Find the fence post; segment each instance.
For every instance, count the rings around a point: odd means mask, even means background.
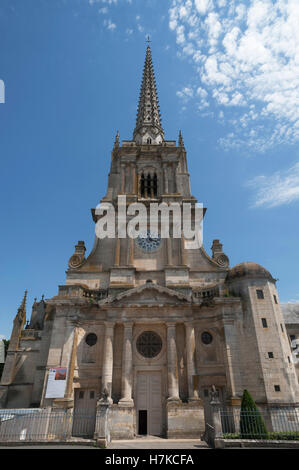
[[[108,414],[110,405],[108,401],[98,401],[97,405],[96,420],[94,438],[97,441],[97,445],[106,447],[110,440],[110,433],[108,421]]]
[[[72,436],[72,428],[73,418],[74,408],[69,408],[65,410],[66,428],[66,434],[65,438],[66,440],[70,440]]]
[[[212,440],[211,444],[216,448],[222,447],[220,442],[219,440],[222,434],[221,411],[221,405],[220,403],[218,394],[215,388],[215,387],[212,388],[210,405],[211,407],[211,417],[213,430],[212,433]]]
[[[44,435],[44,439],[47,440],[48,440],[49,432],[49,426],[52,409],[51,407],[47,407],[42,410],[41,414],[45,416],[45,422]]]
[[[215,440],[220,438],[222,434],[222,430],[221,415],[220,410],[221,412],[220,403],[211,403],[211,412],[212,420],[213,432],[214,436],[213,437],[215,448],[216,446]]]

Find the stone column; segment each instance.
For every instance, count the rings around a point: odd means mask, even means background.
[[[186,265],[186,258],[185,245],[185,241],[183,232],[182,230],[181,239],[181,263],[182,265]]]
[[[133,322],[128,322],[124,324],[123,348],[122,357],[122,397],[118,404],[125,406],[133,406],[132,393],[132,374],[133,370],[132,365],[132,336]]]
[[[168,266],[172,266],[172,245],[171,241],[172,239],[170,237],[166,239],[167,247],[167,264]]]
[[[73,342],[71,354],[69,364],[68,371],[68,375],[66,387],[65,396],[67,398],[72,398],[73,394],[73,383],[74,373],[76,362],[77,352],[78,332],[78,331],[75,325],[73,336]]]
[[[188,322],[189,323],[185,323],[186,339],[186,347],[187,363],[188,385],[188,398],[192,400],[193,399],[198,399],[198,391],[195,387],[194,379],[196,374],[194,357],[195,351],[195,341],[194,328],[193,324]]]
[[[178,176],[177,169],[178,171],[178,166],[177,162],[174,166],[174,179],[175,189],[174,187],[175,191],[173,192],[177,193],[178,191],[178,186],[179,188],[178,181]]]
[[[114,326],[114,322],[105,322],[105,331],[104,346],[103,355],[102,378],[102,393],[104,394],[108,393],[107,402],[112,403],[111,395],[112,389],[113,360],[113,348]]]
[[[125,194],[125,171],[126,167],[124,163],[122,163],[121,166],[121,194]]]
[[[134,262],[134,239],[132,238],[127,238],[128,247],[127,254],[127,265],[129,266],[133,266]]]
[[[115,254],[115,266],[119,266],[120,264],[120,238],[117,237],[116,239]]]
[[[168,168],[167,164],[164,164],[163,167],[164,183],[164,194],[167,194],[168,192]]]
[[[173,193],[176,193],[177,191],[177,184],[176,177],[177,175],[176,170],[176,166],[174,163],[172,166],[173,183]]]
[[[168,400],[179,400],[178,374],[177,367],[177,361],[176,338],[176,323],[167,323],[167,345],[168,367]]]
[[[225,339],[225,343],[223,346],[223,350],[224,362],[226,366],[227,384],[227,391],[231,393],[232,404],[234,400],[237,397],[236,392],[242,390],[242,382],[240,360],[240,353],[239,355],[240,347],[240,339],[238,333],[238,329],[235,320],[231,320],[231,313],[225,311],[223,314],[224,321],[223,322]]]
[[[138,193],[137,182],[136,168],[135,165],[132,164],[132,192],[133,194],[137,194]]]

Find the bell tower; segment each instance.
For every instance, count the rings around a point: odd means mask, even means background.
[[[197,201],[190,191],[190,178],[187,165],[186,151],[181,130],[178,134],[178,140],[167,140],[163,130],[153,63],[151,49],[147,44],[135,127],[132,140],[121,140],[117,131],[112,151],[107,191],[100,203],[109,203],[113,206],[117,220],[120,209],[119,204],[120,196],[125,196],[126,210],[126,225],[135,215],[128,215],[127,210],[132,203],[142,203],[147,209],[147,230],[144,239],[118,236],[116,227],[115,238],[95,239],[94,247],[87,259],[82,255],[79,259],[76,252],[70,261],[67,282],[82,282],[91,288],[126,289],[140,285],[149,280],[157,284],[175,288],[176,287],[190,291],[189,273],[192,266],[204,262],[214,265],[213,261],[205,253],[201,254],[199,249],[194,257],[194,249],[190,250],[182,232],[181,238],[173,238],[173,212],[168,211],[169,229],[169,238],[161,236],[161,221],[162,215],[159,208],[159,227],[156,233],[150,233],[149,216],[153,204],[168,206],[174,203],[182,215],[183,204],[188,202],[193,212]],[[100,210],[92,209],[93,220],[97,224],[101,216]]]
[[[126,195],[128,202],[148,200],[166,201],[170,198],[180,202],[190,200],[195,201],[190,192],[189,174],[187,168],[186,153],[181,131],[179,133],[178,144],[173,140],[165,140],[164,131],[162,127],[158,96],[150,47],[148,44],[146,54],[138,106],[136,124],[133,134],[133,139],[120,141],[119,133],[117,132],[112,153],[111,164],[107,193],[103,201],[116,202],[117,195]]]

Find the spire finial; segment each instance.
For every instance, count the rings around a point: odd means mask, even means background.
[[[117,129],[117,131],[114,144],[115,147],[119,147],[119,132]]]
[[[151,42],[150,37],[151,36],[147,35],[146,43],[148,43],[148,46]]]
[[[179,130],[179,145],[180,147],[184,147],[184,143],[182,135],[181,130]]]

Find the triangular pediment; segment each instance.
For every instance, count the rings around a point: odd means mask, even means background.
[[[125,291],[114,296],[110,295],[105,299],[99,301],[98,305],[113,304],[114,306],[121,305],[133,305],[137,304],[142,305],[149,305],[170,304],[174,305],[183,304],[190,304],[191,298],[183,293],[161,286],[151,283],[146,283],[146,284]]]

